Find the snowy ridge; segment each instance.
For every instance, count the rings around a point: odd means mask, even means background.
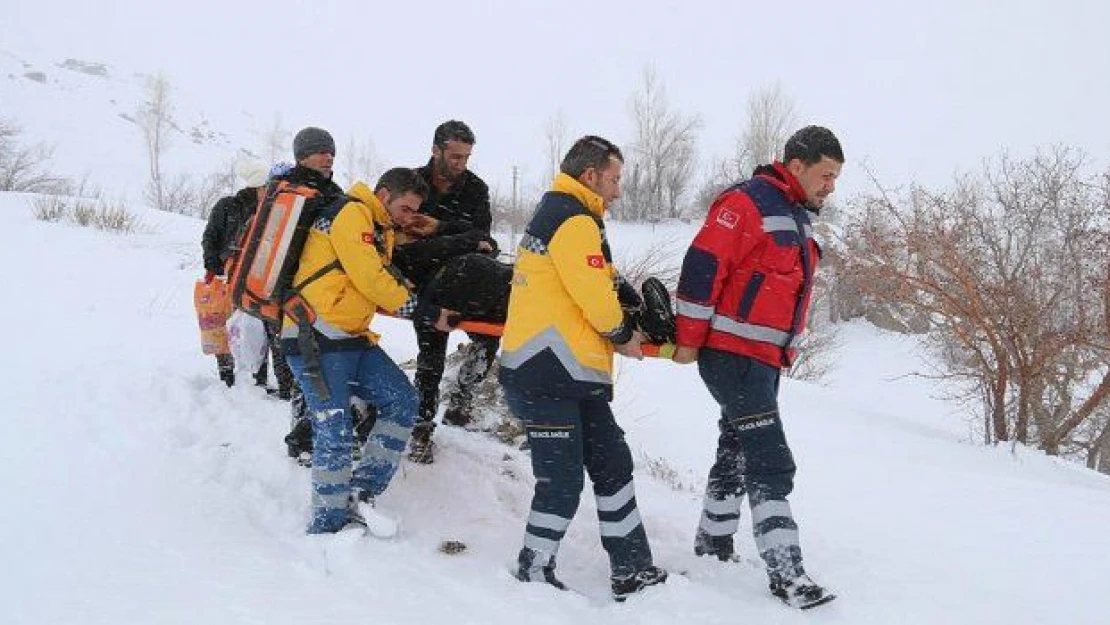
[[[0,117],[17,125],[23,132],[18,138],[21,145],[43,143],[53,148],[52,173],[80,180],[86,177],[110,197],[125,196],[138,205],[148,174],[143,136],[136,119],[148,98],[147,83],[151,76],[124,73],[118,68],[87,59],[53,59],[48,62],[32,62],[0,47]],[[177,90],[173,76],[167,76],[174,122],[163,156],[163,170],[171,179],[181,174],[206,175],[228,165],[243,150],[248,151],[260,141],[249,133],[233,129],[257,129],[268,123],[247,112],[230,108],[214,117],[201,109],[197,95]]]

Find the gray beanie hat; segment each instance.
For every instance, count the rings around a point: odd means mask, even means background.
[[[334,156],[336,152],[334,140],[327,131],[316,127],[306,127],[296,134],[293,144],[295,160],[299,161],[313,154],[320,153],[328,153]]]

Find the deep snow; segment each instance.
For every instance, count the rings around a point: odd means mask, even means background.
[[[736,542],[745,561],[732,567],[694,557],[691,548],[703,483],[714,449],[716,409],[693,368],[654,360],[621,362],[615,410],[637,457],[638,498],[658,563],[678,573],[665,585],[620,606],[607,600],[607,567],[588,490],[560,554],[560,574],[586,597],[518,583],[507,574],[523,534],[531,481],[527,455],[482,433],[441,426],[436,465],[404,465],[380,504],[403,522],[395,541],[311,539],[302,534],[308,511],[308,474],[283,455],[288,408],[250,387],[225,388],[216,378],[213,360],[201,354],[190,292],[200,272],[199,220],[142,211],[143,232],[126,236],[32,220],[31,196],[0,194],[0,259],[8,270],[0,326],[5,329],[0,454],[7,464],[0,476],[0,622],[24,625],[83,623],[581,623],[928,623],[1093,625],[1106,622],[1105,577],[1110,559],[1110,479],[1030,450],[977,446],[957,408],[938,399],[930,381],[901,375],[920,368],[924,357],[915,341],[858,324],[844,325],[837,369],[826,387],[786,380],[781,397],[786,427],[800,467],[793,504],[810,573],[841,595],[835,603],[804,614],[771,599],[746,526]],[[690,240],[691,226],[616,226],[609,231],[617,256],[656,237]],[[377,319],[386,350],[399,362],[416,355],[413,333],[401,320]],[[470,548],[456,557],[435,550],[442,539],[462,539]]]

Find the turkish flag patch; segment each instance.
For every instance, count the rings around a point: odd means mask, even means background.
[[[603,255],[590,255],[585,258],[589,267],[599,269],[603,268],[605,263]]]
[[[370,245],[374,245],[374,236],[372,232],[363,232],[361,235],[361,239],[364,244]]]
[[[722,209],[717,215],[716,222],[729,229],[735,229],[739,222],[739,215],[727,209]]]

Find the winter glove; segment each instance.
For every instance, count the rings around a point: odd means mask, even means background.
[[[602,335],[607,338],[616,346],[621,346],[629,343],[638,337],[642,343],[644,337],[639,331],[635,329],[635,319],[625,310],[621,324],[611,331]]]
[[[211,270],[207,270],[205,274],[204,279],[205,284],[211,284],[216,276],[215,272]]]
[[[616,279],[616,287],[618,300],[622,308],[626,310],[641,310],[644,305],[644,300],[629,281],[622,276],[618,275]]]

